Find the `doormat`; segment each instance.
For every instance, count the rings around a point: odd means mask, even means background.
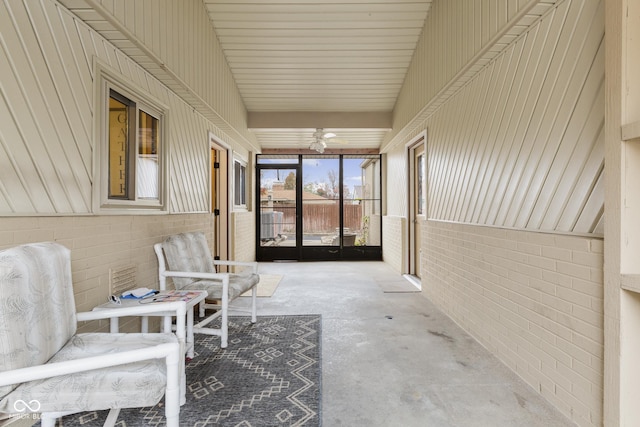
[[[418,293],[422,291],[409,281],[403,278],[392,280],[377,280],[376,282],[381,289],[385,293]]]
[[[264,274],[260,274],[260,281],[257,287],[257,297],[271,297],[276,290],[283,276],[282,275]],[[250,290],[240,295],[244,297],[251,297],[251,290]]]
[[[284,316],[259,316],[256,324],[251,324],[250,317],[229,317],[229,346],[221,350],[219,337],[196,334],[195,357],[186,364],[186,403],[180,409],[180,426],[315,426],[321,426],[321,315],[304,315]],[[116,425],[120,427],[164,426],[164,407],[162,401],[154,407],[144,408],[122,409]],[[108,411],[94,411],[65,416],[62,421],[62,426],[102,426]]]

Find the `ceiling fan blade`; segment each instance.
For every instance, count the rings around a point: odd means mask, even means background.
[[[313,133],[312,138],[312,143],[311,141],[312,146],[318,147],[321,145],[324,147],[326,147],[328,143],[347,144],[349,141],[343,138],[338,138],[334,132],[327,132],[325,133],[323,128],[317,128],[315,132]]]
[[[347,144],[348,142],[348,140],[343,138],[333,137],[327,139],[327,142],[332,143],[343,144]]]

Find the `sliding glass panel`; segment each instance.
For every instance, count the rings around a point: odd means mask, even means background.
[[[344,198],[343,213],[343,246],[381,246],[381,225],[380,156],[344,156],[343,163]]]
[[[303,160],[303,184],[302,201],[303,223],[303,246],[331,245],[339,246],[339,227],[340,223],[339,206],[340,193],[339,176],[340,164],[338,156],[312,156],[304,155]]]
[[[296,201],[296,169],[260,169],[260,246],[279,247],[296,247],[296,218],[297,214]]]

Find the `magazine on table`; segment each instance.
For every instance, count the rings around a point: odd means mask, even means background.
[[[163,291],[157,294],[142,299],[138,302],[143,303],[163,302],[185,301],[187,302],[201,295],[201,291],[195,291],[171,290],[169,291]]]

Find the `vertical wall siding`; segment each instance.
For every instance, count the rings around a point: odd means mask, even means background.
[[[232,129],[237,132],[247,141],[252,141],[254,137],[247,129],[245,108],[228,64],[204,6],[201,0],[147,0],[141,1],[111,0],[93,0],[86,2],[100,7],[101,21],[106,18],[124,27],[136,41],[148,49],[155,58],[157,63],[137,52],[132,56],[135,60],[149,65],[152,75],[160,63],[174,74],[180,82],[190,89],[193,96],[197,96],[222,119],[215,125],[224,129]],[[78,2],[62,0],[73,11],[83,12],[82,6],[76,9]],[[123,40],[121,45],[129,47],[131,40]],[[229,135],[220,135],[224,141],[229,141]]]
[[[94,145],[93,136],[93,61],[95,57],[116,71],[123,79],[169,106],[168,125],[170,208],[171,212],[206,212],[209,205],[208,132],[216,127],[127,56],[53,1],[37,2],[12,1],[0,3],[0,71],[3,77],[0,101],[0,214],[91,214]]]
[[[428,212],[431,219],[526,229],[601,234],[604,195],[602,185],[604,162],[603,142],[604,102],[603,2],[579,1],[565,1],[521,37],[485,68],[424,123],[429,130]]]
[[[91,122],[92,90],[90,68],[83,51],[74,51],[68,43],[66,29],[70,22],[57,14],[50,16],[36,3],[4,2],[0,7],[0,73],[3,79],[0,101],[0,183],[0,213],[81,213],[89,211],[91,204],[92,159]],[[77,41],[77,30],[72,26],[71,31]]]
[[[553,5],[555,1],[550,0],[536,1],[504,1],[492,0],[482,1],[448,0],[433,3],[425,24],[424,31],[419,40],[409,69],[394,111],[394,130],[390,133],[388,141],[392,140],[402,129],[412,121],[425,106],[433,102],[450,83],[454,89],[461,83],[453,79],[471,65],[473,70],[483,66],[492,55],[492,51],[499,51],[503,44],[508,42],[526,25]],[[489,46],[491,50],[476,65],[469,62]],[[495,46],[490,44],[497,35],[505,29],[511,29]],[[526,22],[520,22],[521,13],[532,13],[526,16]]]

